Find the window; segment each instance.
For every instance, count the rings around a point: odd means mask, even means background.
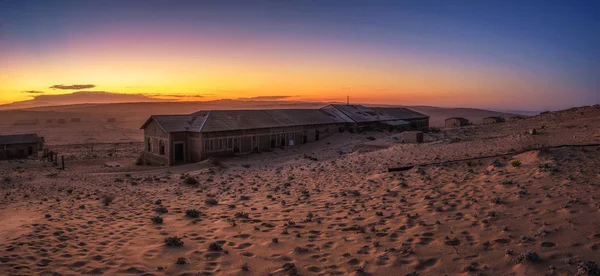
[[[218,142],[219,142],[218,149],[221,150],[223,149],[223,139],[219,139]]]
[[[146,148],[148,152],[152,152],[152,149],[151,138],[147,138],[147,143]]]
[[[159,143],[159,151],[160,155],[165,155],[165,145],[164,141],[160,140]]]

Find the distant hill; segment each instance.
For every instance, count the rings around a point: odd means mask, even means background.
[[[426,114],[430,116],[430,125],[439,127],[443,126],[446,118],[453,117],[462,117],[468,119],[471,123],[476,124],[481,124],[483,119],[483,118],[493,116],[503,117],[507,119],[511,117],[519,115],[522,116],[522,114],[508,113],[481,109],[469,108],[445,108],[441,107],[421,106],[409,106],[408,108],[421,113]]]
[[[165,100],[157,99],[143,95],[137,94],[124,94],[99,91],[80,91],[69,94],[51,95],[36,95],[33,99],[29,100],[12,103],[10,104],[0,105],[0,110],[9,110],[33,108],[39,107],[68,105],[94,103],[112,103],[135,102],[160,102]]]
[[[0,124],[10,124],[17,120],[80,117],[90,120],[104,121],[108,118],[117,118],[121,121],[134,122],[141,125],[150,115],[159,114],[187,114],[202,110],[245,109],[299,109],[320,108],[330,103],[324,102],[273,101],[220,100],[213,101],[193,102],[150,102],[122,103],[82,104],[38,107],[19,110],[0,111]],[[516,114],[469,108],[449,108],[425,106],[402,106],[430,116],[430,125],[435,126],[443,126],[445,119],[449,117],[464,117],[478,125],[484,117],[493,116],[510,117]]]

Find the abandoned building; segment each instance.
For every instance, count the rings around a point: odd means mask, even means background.
[[[422,143],[424,140],[423,132],[421,131],[408,131],[401,133],[401,138],[403,143]]]
[[[492,117],[487,117],[483,119],[483,124],[492,124],[505,122],[505,119],[503,117],[491,116]]]
[[[198,162],[211,157],[238,155],[294,146],[316,141],[346,129],[358,129],[370,126],[393,126],[400,129],[410,129],[413,124],[415,129],[428,128],[430,117],[404,108],[377,110],[359,105],[329,105],[320,109],[238,110],[221,110],[201,111],[187,115],[152,115],[141,127],[144,131],[144,151],[140,157],[140,163],[155,165],[171,165]],[[394,117],[393,114],[403,114],[405,117]]]
[[[16,135],[4,135],[0,136],[0,160],[19,159],[26,158],[30,156],[37,155],[38,151],[43,150],[44,146],[44,138],[40,137],[36,134],[20,134]]]
[[[469,123],[470,122],[466,119],[461,117],[452,117],[445,120],[445,127],[448,128],[454,128],[463,126],[467,126]]]

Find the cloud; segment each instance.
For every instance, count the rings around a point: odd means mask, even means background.
[[[238,100],[261,101],[275,101],[287,99],[293,96],[254,96],[256,97],[242,98],[238,98]]]
[[[87,89],[96,87],[96,85],[90,84],[79,84],[69,85],[65,85],[59,84],[61,85],[54,85],[49,88],[53,89],[70,90],[74,90]]]
[[[158,99],[139,94],[127,94],[102,91],[77,91],[71,93],[55,95],[49,94],[32,95],[33,99],[0,106],[0,110],[13,109],[18,109],[48,106],[70,105],[79,104],[95,104],[118,103],[158,102],[164,102],[164,99]]]
[[[46,92],[35,90],[25,90],[27,91],[23,91],[20,93],[29,94],[43,94]]]
[[[194,94],[190,95],[186,94],[167,94],[156,93],[152,94],[142,94],[146,96],[156,98],[154,97],[165,98],[202,98],[206,97],[206,95],[198,94]]]

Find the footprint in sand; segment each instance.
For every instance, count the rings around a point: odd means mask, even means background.
[[[245,249],[250,247],[254,245],[251,243],[243,243],[239,245],[235,248],[238,249]]]
[[[554,247],[556,244],[553,242],[542,242],[541,245],[543,247]]]

